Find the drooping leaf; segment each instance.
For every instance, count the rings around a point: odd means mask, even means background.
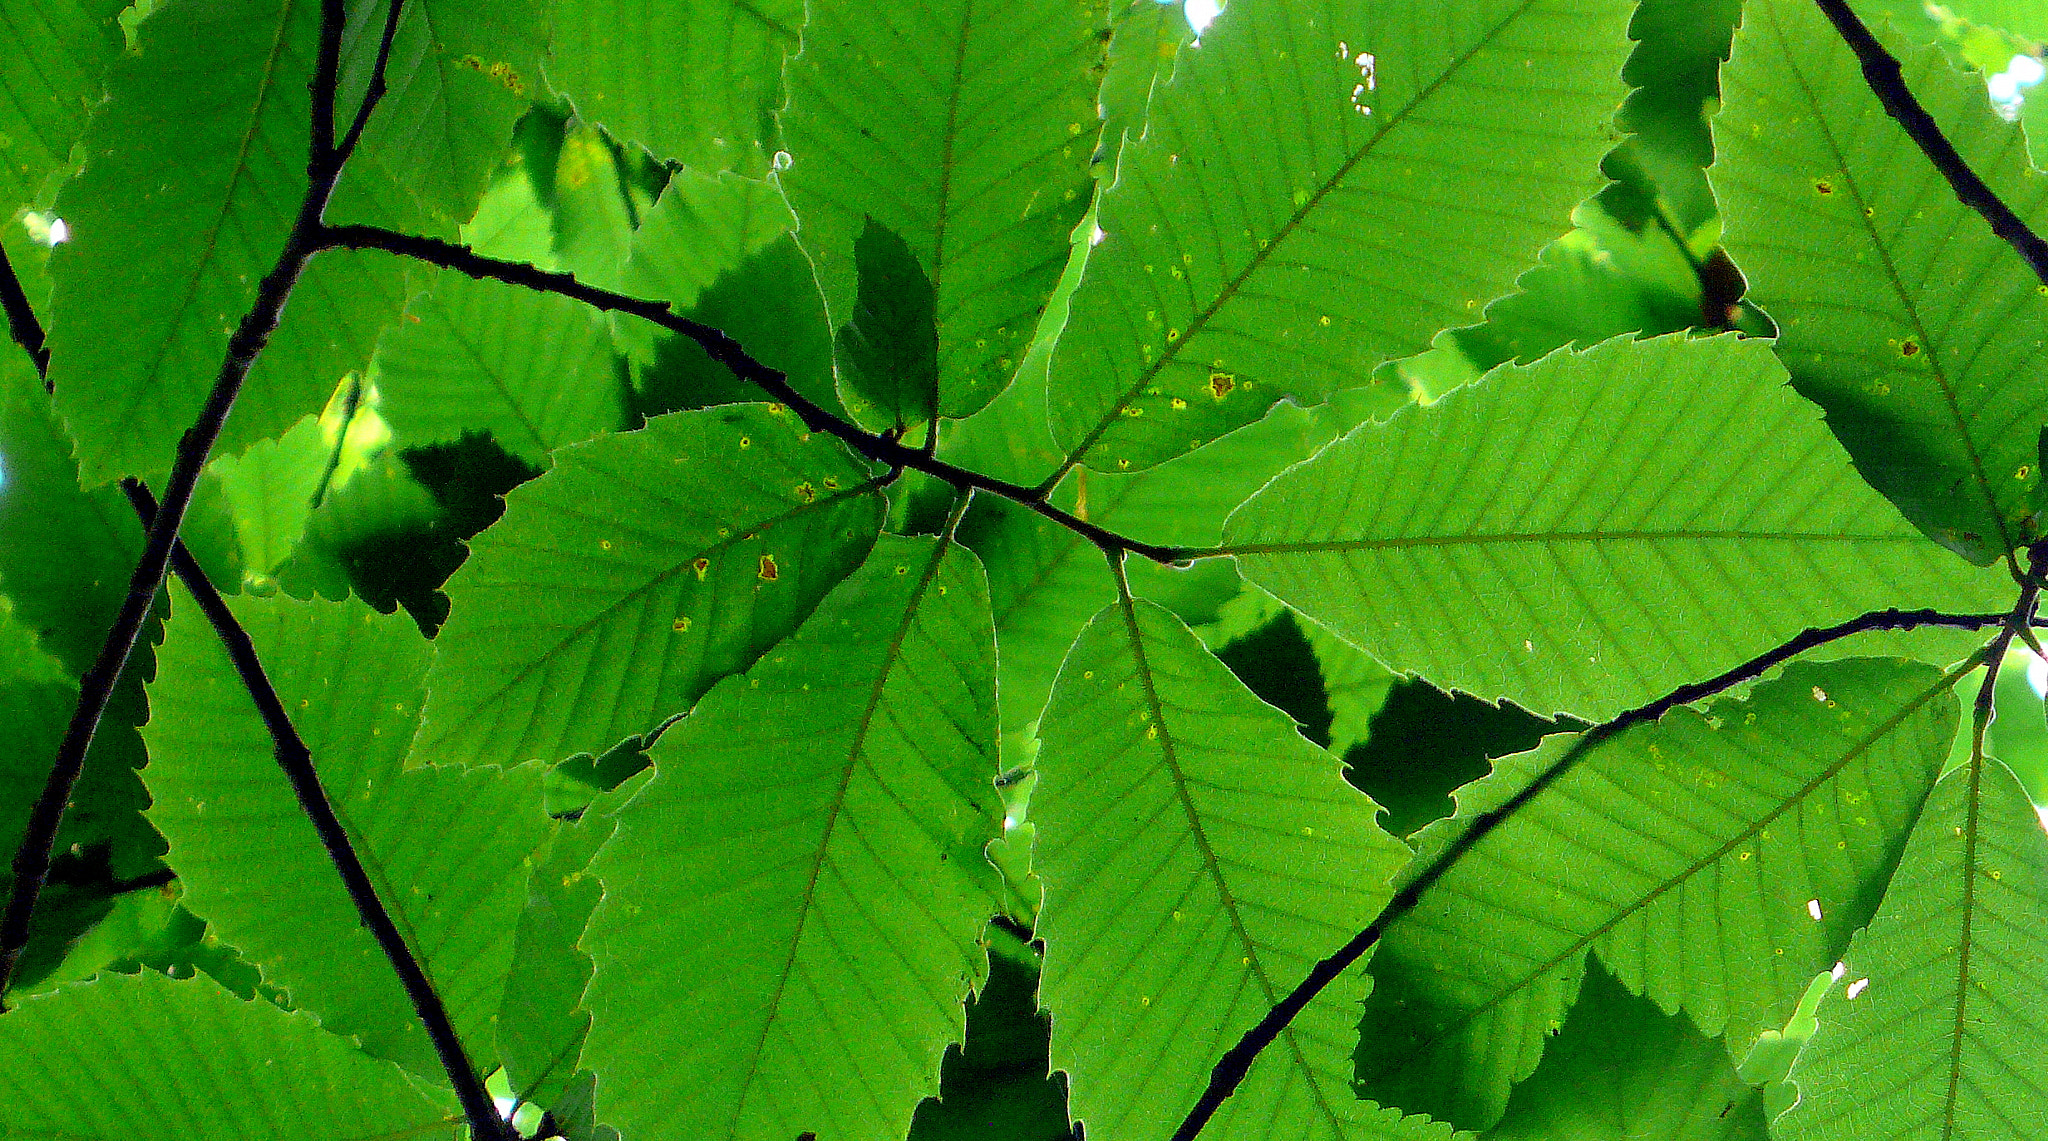
[[[1490,1141],[1767,1141],[1762,1097],[1740,1079],[1723,1046],[1701,1034],[1680,1015],[1667,1015],[1648,1000],[1631,994],[1602,969],[1591,970],[1570,1015],[1530,1079],[1516,1088],[1502,1122],[1484,1136]]]
[[[2048,1032],[2048,966],[2040,938],[2048,916],[2048,840],[2035,809],[2009,771],[1992,759],[1949,773],[1935,789],[1875,917],[1843,957],[1845,988],[1821,1005],[1819,1029],[1791,1070],[1800,1102],[1774,1125],[1775,1136],[1790,1140],[2025,1137],[2048,1128],[2048,1059],[2035,1046]]]
[[[92,488],[122,475],[168,472],[176,442],[197,415],[221,368],[227,344],[281,250],[306,186],[310,79],[321,5],[313,0],[234,0],[220,4],[172,4],[145,23],[142,53],[113,68],[107,97],[85,138],[85,171],[65,188],[56,205],[72,234],[53,254],[49,349],[58,410],[76,438],[83,482]],[[402,270],[384,255],[332,251],[319,255],[295,290],[282,323],[248,377],[220,441],[223,452],[236,451],[318,409],[346,370],[364,363],[378,327],[403,297]]]
[[[581,116],[649,149],[655,156],[705,171],[737,169],[753,172],[764,160],[758,145],[765,117],[780,98],[784,55],[795,51],[805,14],[801,0],[682,0],[653,6],[628,0],[556,0],[553,19],[554,35],[546,70],[550,84],[573,100]]]
[[[429,646],[404,615],[378,615],[362,603],[299,602],[281,596],[229,600],[312,754],[324,790],[389,908],[472,1052],[487,1056],[532,858],[547,838],[537,765],[514,770],[401,767],[417,721]],[[153,714],[144,734],[150,750],[151,819],[169,838],[186,905],[331,1031],[358,1036],[368,1051],[431,1077],[441,1066],[383,954],[364,926],[273,756],[272,742],[224,651],[190,599],[179,595],[152,690]]]
[[[1364,382],[1381,360],[1422,350],[1439,328],[1476,317],[1566,224],[1572,205],[1594,190],[1597,158],[1610,144],[1626,6],[1609,0],[1497,0],[1377,6],[1349,0],[1314,6],[1257,0],[1232,5],[1179,61],[1171,83],[1154,92],[1145,137],[1129,142],[1097,211],[1101,243],[1093,251],[1052,366],[1050,407],[1055,435],[1068,454],[1107,471],[1150,466],[1259,417],[1274,400],[1291,393],[1316,402],[1338,387]]]
[[[1216,1060],[1323,956],[1344,942],[1392,897],[1391,879],[1409,852],[1374,824],[1377,806],[1343,782],[1334,759],[1299,736],[1289,717],[1255,699],[1167,610],[1124,600],[1095,615],[1064,664],[1045,718],[1032,811],[1038,831],[1036,868],[1047,889],[1038,931],[1046,946],[1041,998],[1052,1014],[1051,1062],[1069,1076],[1070,1111],[1093,1138],[1150,1141],[1168,1136],[1199,1095]],[[1346,1062],[1353,1012],[1367,985],[1354,971],[1319,996],[1263,1055],[1211,1127],[1225,1137],[1418,1138],[1450,1132],[1355,1099]]]
[[[233,514],[245,571],[250,576],[270,576],[290,555],[305,532],[330,453],[316,417],[304,418],[280,439],[259,441],[240,456],[223,456],[214,466]]]
[[[1357,1065],[1364,1094],[1480,1129],[1500,1119],[1512,1083],[1529,1075],[1579,989],[1589,948],[1634,992],[1646,994],[1668,1013],[1682,1010],[1704,1034],[1726,1038],[1737,1057],[1766,1029],[1782,1025],[1815,973],[1828,969],[1873,910],[1949,746],[1958,707],[1934,667],[1890,658],[1793,665],[1746,700],[1717,701],[1704,715],[1683,708],[1590,747],[1566,774],[1487,835],[1426,892],[1416,909],[1392,924],[1376,949]],[[1493,776],[1460,795],[1458,815],[1417,835],[1425,856],[1579,745],[1577,737],[1553,736],[1536,750],[1499,763]]]
[[[433,289],[412,301],[405,319],[388,328],[378,347],[380,410],[400,440],[408,445],[456,440],[466,431],[487,431],[509,453],[543,467],[553,449],[623,426],[625,392],[601,319],[581,302],[446,270],[433,279]]]
[[[585,1059],[599,1077],[599,1116],[632,1137],[783,1141],[807,1131],[875,1141],[903,1137],[919,1098],[936,1091],[941,1052],[962,1035],[962,999],[987,968],[975,935],[994,909],[993,874],[981,850],[996,835],[994,655],[986,588],[973,555],[935,539],[890,538],[755,668],[718,686],[655,747],[656,777],[618,816],[618,830],[593,867],[606,886],[586,943],[597,965],[588,1000],[595,1016]]]
[[[472,556],[448,583],[451,618],[439,636],[418,755],[428,760],[481,763],[600,750],[687,707],[719,678],[742,669],[790,630],[866,552],[880,526],[881,504],[862,465],[836,441],[810,433],[779,405],[735,405],[656,418],[646,428],[559,450],[553,470],[508,495],[505,518],[474,541]]]
[[[1761,341],[1673,338],[1609,342],[1581,354],[1558,353],[1528,367],[1505,366],[1437,403],[1364,426],[1272,482],[1230,518],[1224,542],[1248,578],[1388,665],[1492,701],[1504,697],[1531,711],[1603,719],[1691,680],[1714,676],[1802,631],[1891,606],[1989,612],[2007,607],[2003,582],[1960,565],[1930,543],[1862,482]]]
[[[455,1139],[466,1135],[461,1117],[421,1092],[396,1066],[366,1056],[303,1013],[289,1013],[262,999],[240,1000],[209,978],[173,979],[145,970],[137,976],[111,975],[28,1000],[0,1022],[0,1136],[88,1141],[189,1141],[216,1138],[276,1141],[315,1136],[343,1141],[376,1141],[396,1136]]]
[[[46,177],[68,163],[72,146],[84,133],[107,67],[119,56],[123,37],[115,19],[126,5],[119,0],[10,0],[0,6],[0,26],[5,28],[9,46],[0,56],[0,144],[0,216],[8,216],[36,199]]]
[[[837,0],[812,4],[802,52],[789,64],[790,101],[779,117],[792,162],[784,179],[836,325],[879,306],[868,299],[874,274],[865,266],[878,231],[895,239],[909,258],[900,279],[922,278],[937,310],[935,372],[910,402],[875,399],[883,417],[967,416],[987,403],[1008,381],[1029,346],[1036,318],[1067,262],[1067,237],[1091,202],[1089,164],[1097,126],[1095,66],[1102,56],[1103,13],[1098,5],[1046,0],[996,4],[942,0],[883,6]]]
[[[2048,393],[2035,380],[2048,353],[2048,299],[2032,272],[1972,209],[1957,202],[1940,174],[1880,111],[1854,57],[1814,6],[1787,0],[1748,5],[1725,78],[1726,102],[1715,126],[1719,157],[1711,178],[1726,208],[1726,244],[1781,330],[1777,346],[1799,391],[1828,410],[1828,422],[1867,479],[1928,534],[1974,562],[1987,563],[2034,537],[2030,497],[2039,481],[2036,439],[2048,415]],[[1980,78],[1953,70],[1936,50],[1892,44],[1905,63],[1905,80],[1970,167],[2021,217],[2048,223],[2048,181],[2029,167],[2023,133],[1990,110]]]
[[[388,91],[368,123],[354,163],[373,163],[447,220],[466,223],[475,212],[486,185],[511,145],[514,123],[540,92],[540,62],[547,38],[545,0],[409,0],[403,8],[386,75]],[[344,130],[367,87],[386,19],[387,1],[351,5],[342,61],[340,110]]]

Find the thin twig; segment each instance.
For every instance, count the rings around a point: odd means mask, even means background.
[[[568,297],[600,309],[640,317],[694,341],[713,359],[795,411],[809,428],[832,435],[876,463],[924,472],[960,490],[979,489],[1020,504],[1107,551],[1126,551],[1162,564],[1174,564],[1198,556],[1187,549],[1147,543],[1122,536],[1053,506],[1038,490],[994,478],[937,459],[921,447],[906,446],[891,433],[870,433],[819,405],[792,387],[785,373],[759,362],[723,331],[673,313],[666,302],[639,299],[583,283],[570,274],[541,270],[529,264],[486,257],[454,243],[362,225],[325,226],[322,243],[338,248],[373,249],[406,256],[472,276]]]
[[[339,63],[346,23],[346,0],[321,0],[322,15],[314,73],[309,83],[311,104],[310,115],[309,179],[317,184],[325,171],[339,167],[335,149],[335,110],[339,84]]]
[[[354,152],[375,109],[387,91],[386,80],[387,67],[399,26],[403,0],[390,0],[369,84],[362,100],[343,138],[335,148],[332,159],[337,172]]]
[[[4,249],[4,244],[0,244],[0,308],[4,308],[10,335],[31,358],[39,375],[47,375],[49,357],[44,332]]]
[[[1334,953],[1315,964],[1306,977],[1228,1050],[1213,1068],[1208,1086],[1172,1136],[1172,1141],[1192,1141],[1244,1079],[1259,1053],[1326,987],[1377,943],[1387,929],[1414,909],[1426,892],[1492,831],[1549,788],[1592,749],[1633,726],[1655,721],[1676,707],[1698,701],[1754,678],[1804,652],[1862,632],[1906,630],[1931,626],[1974,630],[2009,625],[2010,614],[1947,614],[1935,611],[1890,609],[1868,613],[1831,627],[1809,629],[1784,643],[1710,679],[1684,685],[1659,698],[1586,730],[1544,771],[1501,806],[1472,818],[1472,823],[1391,899],[1378,917]]]

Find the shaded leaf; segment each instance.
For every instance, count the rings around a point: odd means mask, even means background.
[[[836,338],[842,385],[851,409],[867,423],[900,431],[905,425],[935,420],[943,394],[940,370],[940,331],[936,319],[934,288],[903,239],[870,217],[856,242],[854,258],[859,270],[858,296]]]
[[[73,144],[83,135],[106,69],[119,55],[124,39],[115,19],[126,5],[120,0],[9,0],[0,6],[0,27],[5,27],[9,46],[0,56],[0,152],[0,216],[12,216],[17,209],[36,200],[46,177],[68,164]]]
[[[717,686],[654,749],[656,776],[618,815],[618,831],[593,868],[607,889],[586,942],[597,965],[588,1000],[595,1017],[585,1058],[600,1080],[599,1115],[633,1137],[723,1137],[782,1141],[808,1131],[879,1140],[903,1137],[919,1099],[936,1091],[941,1052],[963,1032],[962,998],[987,969],[976,935],[994,908],[994,875],[981,850],[996,835],[994,657],[986,590],[973,555],[937,540],[888,537],[799,629],[750,670]]]
[[[1528,367],[1505,366],[1437,403],[1364,426],[1266,486],[1230,518],[1224,540],[1248,578],[1393,668],[1419,672],[1437,686],[1597,720],[1738,664],[1802,631],[1889,606],[1975,611],[2005,609],[2006,582],[1957,565],[1862,482],[1761,342],[1722,338],[1608,342],[1582,354],[1558,353]]]

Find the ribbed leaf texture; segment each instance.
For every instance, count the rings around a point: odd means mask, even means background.
[[[1169,1136],[1203,1089],[1218,1058],[1323,956],[1342,944],[1384,905],[1408,850],[1374,823],[1377,804],[1344,783],[1335,759],[1302,738],[1286,715],[1256,699],[1171,613],[1151,603],[1113,603],[1091,621],[1063,665],[1045,720],[1031,813],[1038,829],[1036,867],[1047,888],[1039,929],[1046,948],[1040,1000],[1052,1014],[1051,1064],[1068,1072],[1070,1113],[1097,1141],[1152,1141]],[[1355,1010],[1368,985],[1355,970],[1324,991],[1264,1053],[1210,1128],[1230,1138],[1448,1138],[1449,1130],[1359,1101],[1353,1093],[1346,1057]]]
[[[284,561],[303,535],[312,512],[314,498],[328,472],[328,462],[335,452],[325,439],[318,419],[309,415],[278,439],[258,441],[239,457],[221,457],[213,466],[232,514],[247,575],[268,576]]]
[[[452,615],[439,636],[417,754],[425,760],[477,763],[601,750],[686,708],[718,679],[741,669],[796,625],[865,554],[881,524],[881,498],[870,491],[865,467],[831,438],[810,434],[787,408],[757,403],[656,417],[642,429],[558,450],[554,469],[509,494],[504,519],[473,541],[471,558],[448,583]]]
[[[433,288],[413,300],[404,319],[388,327],[378,347],[380,410],[404,445],[458,440],[465,431],[487,431],[507,452],[543,467],[554,449],[625,425],[625,392],[602,319],[579,302],[448,270],[433,279]]]
[[[1597,161],[1613,141],[1608,121],[1619,102],[1627,5],[1615,0],[1423,0],[1395,5],[1350,0],[1255,0],[1231,5],[1180,58],[1170,83],[1154,91],[1145,135],[1127,143],[1097,212],[1102,241],[1092,252],[1052,366],[1050,410],[1058,443],[1090,466],[1111,471],[1149,466],[1253,420],[1283,394],[1314,402],[1342,385],[1363,383],[1381,360],[1421,351],[1444,326],[1473,321],[1568,223],[1571,206],[1598,188]]]
[[[143,52],[115,67],[84,142],[86,169],[60,193],[56,208],[74,235],[53,253],[49,348],[58,409],[76,439],[83,481],[89,488],[128,474],[155,475],[169,470],[176,442],[197,416],[221,368],[226,345],[280,251],[306,186],[310,80],[321,12],[318,0],[229,0],[216,4],[170,5],[142,28]],[[267,350],[249,375],[220,441],[223,452],[236,451],[319,409],[345,371],[366,362],[378,328],[403,299],[401,269],[382,256],[330,250],[309,269]]]
[[[362,602],[300,602],[282,597],[230,600],[320,771],[323,788],[389,908],[474,1054],[487,1057],[532,860],[548,838],[537,765],[514,770],[434,768],[401,771],[405,748],[417,722],[428,649],[409,617],[379,615]],[[149,818],[171,843],[170,861],[184,889],[183,903],[330,1030],[359,1037],[368,1051],[434,1078],[441,1066],[381,950],[364,926],[273,756],[271,740],[211,628],[187,596],[177,598],[151,695],[146,782],[154,799]]]
[[[2030,497],[2040,482],[2037,441],[2048,412],[2048,392],[2036,380],[2048,362],[2048,300],[2030,269],[1975,211],[1957,201],[1943,177],[1882,112],[1854,57],[1813,4],[1793,0],[1748,4],[1723,81],[1726,101],[1714,127],[1718,156],[1710,175],[1725,209],[1727,246],[1781,331],[1777,346],[1800,392],[1819,403],[1865,477],[1931,536],[1981,564],[2032,538]],[[2048,180],[2030,168],[2023,132],[1992,112],[1979,77],[1957,72],[1935,47],[1908,49],[1893,39],[1909,86],[1968,165],[2022,218],[2048,225]]]
[[[1810,627],[1893,606],[1988,612],[2009,607],[2007,580],[1958,565],[1861,481],[1812,408],[1785,387],[1783,370],[1759,340],[1614,340],[1580,354],[1559,352],[1527,367],[1508,365],[1433,405],[1365,425],[1268,485],[1230,517],[1224,539],[1247,578],[1395,669],[1419,672],[1440,687],[1598,720],[1734,666]]]
[[[5,27],[10,47],[0,58],[0,136],[8,142],[0,151],[0,212],[8,215],[35,200],[44,178],[67,163],[72,147],[83,135],[106,68],[120,55],[123,37],[115,19],[126,5],[119,0],[8,0],[0,5],[0,27]]]
[[[1988,759],[1952,772],[1937,786],[1875,917],[1844,957],[1842,981],[1820,1009],[1820,1027],[1792,1069],[1800,1102],[1774,1124],[1774,1134],[1785,1141],[1845,1139],[1951,1141],[2035,1137],[2048,1131],[2048,1056],[2039,1048],[2048,1035],[2048,958],[2042,951],[2041,932],[2048,929],[2048,837],[2024,790],[2004,766]]]
[[[1577,992],[1589,948],[1628,986],[1742,1052],[1765,1029],[1782,1025],[1815,973],[1827,970],[1874,908],[1950,744],[1958,706],[1934,667],[1890,658],[1793,666],[1746,699],[1718,701],[1704,714],[1683,708],[1590,748],[1566,774],[1480,841],[1382,939],[1370,964],[1375,983],[1363,1023],[1357,1063],[1364,1094],[1480,1129],[1499,1120],[1512,1083],[1529,1075]],[[1427,856],[1472,817],[1496,805],[1576,747],[1579,738],[1559,736],[1498,766],[1495,775],[1460,795],[1458,816],[1421,832],[1417,848]]]
[[[803,245],[816,263],[835,326],[853,315],[856,242],[868,224],[879,224],[906,242],[937,296],[938,392],[925,392],[910,410],[962,417],[982,407],[1007,383],[1030,343],[1036,320],[1067,259],[1069,233],[1089,205],[1104,14],[1100,7],[1063,0],[927,0],[879,7],[855,0],[812,3],[802,53],[789,64],[790,103],[781,113],[785,144],[794,161],[783,180],[802,222]]]
[[[397,1068],[364,1055],[302,1013],[289,1013],[262,999],[240,1000],[206,976],[176,980],[146,970],[138,976],[109,975],[29,999],[0,1022],[0,1137],[131,1140],[138,1141],[287,1141],[314,1136],[342,1141],[380,1141],[397,1136],[454,1141],[466,1135],[460,1117],[425,1095]]]
[[[997,834],[993,627],[980,565],[965,549],[928,538],[889,538],[789,637],[746,674],[720,684],[656,746],[656,778],[617,815],[618,831],[592,868],[606,887],[586,942],[597,967],[587,1001],[595,1017],[584,1060],[599,1076],[599,1117],[632,1137],[785,1141],[807,1132],[861,1141],[901,1139],[919,1099],[937,1091],[940,1054],[964,1032],[963,997],[987,969],[977,933],[994,910],[994,873],[981,851]]]
[[[784,55],[795,52],[804,18],[803,0],[684,0],[651,5],[640,0],[558,0],[553,6],[553,40],[546,71],[550,86],[570,97],[582,117],[647,148],[659,158],[673,159],[703,171],[758,168],[763,160],[758,143],[766,115],[780,100]]]

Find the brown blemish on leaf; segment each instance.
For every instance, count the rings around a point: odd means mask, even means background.
[[[760,556],[759,563],[758,577],[764,581],[776,581],[779,577],[779,569],[773,555],[765,553]]]
[[[807,504],[813,502],[816,497],[816,489],[809,481],[798,484],[794,492],[800,501]]]
[[[691,619],[686,616],[679,616],[672,623],[672,630],[677,633],[683,633],[689,631],[691,624]]]
[[[1828,179],[1822,178],[1814,179],[1814,188],[1817,193],[1824,196],[1831,195],[1834,191],[1832,184]]]
[[[1208,385],[1213,398],[1220,401],[1229,395],[1237,385],[1235,379],[1231,374],[1219,371],[1210,373]]]
[[[709,558],[700,556],[694,560],[691,565],[696,576],[700,581],[705,578],[711,564]]]
[[[1920,347],[1917,342],[1911,339],[1907,339],[1900,343],[1899,350],[1902,356],[1911,357],[1916,355],[1920,352]]]

